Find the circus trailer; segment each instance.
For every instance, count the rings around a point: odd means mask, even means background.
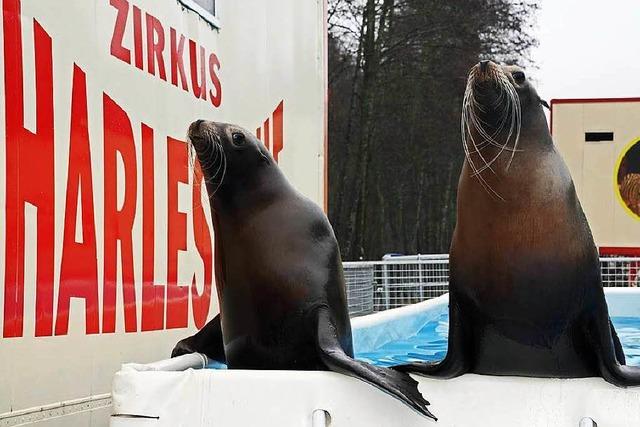
[[[256,133],[297,189],[323,207],[326,203],[326,5],[324,0],[64,0],[2,0],[0,87],[0,415],[0,425],[101,426],[109,424],[111,379],[124,361],[148,362],[165,358],[178,340],[195,332],[218,312],[213,269],[214,236],[208,199],[198,167],[191,159],[185,142],[188,125],[197,118],[236,123]]]
[[[577,192],[601,254],[607,256],[635,257],[640,256],[640,98],[599,99],[557,99],[552,101],[551,125],[554,141],[568,166],[573,178]],[[638,276],[634,268],[632,274]]]

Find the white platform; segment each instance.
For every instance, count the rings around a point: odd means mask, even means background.
[[[447,381],[420,378],[420,389],[431,403],[430,409],[440,420],[436,423],[418,415],[394,399],[361,381],[330,372],[189,370],[184,372],[144,372],[126,369],[116,375],[113,386],[114,413],[122,415],[111,417],[111,427],[246,426],[312,426],[312,413],[318,409],[326,410],[332,417],[328,427],[393,426],[412,427],[433,425],[442,427],[505,426],[549,427],[578,426],[582,418],[590,417],[602,427],[623,427],[640,426],[640,389],[619,389],[595,378],[573,380],[497,377],[470,375]]]
[[[364,382],[331,372],[213,370],[187,370],[183,372],[169,372],[161,370],[202,365],[202,360],[194,354],[181,360],[163,361],[148,365],[127,365],[114,377],[113,392],[114,415],[111,419],[111,427],[259,427],[265,426],[320,427],[311,421],[315,410],[326,410],[331,416],[330,427],[408,427],[427,426],[450,427],[578,427],[582,418],[591,417],[601,427],[640,427],[640,387],[624,389],[615,387],[598,378],[568,380],[467,375],[451,380],[432,380],[415,376],[420,382],[420,390],[431,403],[430,409],[440,420],[436,423],[415,413],[401,403]],[[374,349],[388,341],[412,334],[447,308],[448,295],[423,303],[353,320],[354,335],[361,349]],[[607,298],[612,316],[640,316],[640,291],[636,289],[607,290]]]

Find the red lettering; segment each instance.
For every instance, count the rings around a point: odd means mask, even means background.
[[[188,183],[188,174],[187,151],[184,142],[168,137],[167,141],[168,197],[168,231],[167,280],[167,328],[183,328],[188,326],[188,305],[189,287],[178,286],[178,252],[187,250],[186,239],[186,225],[187,219],[186,214],[178,210],[178,191],[179,183]]]
[[[185,37],[181,34],[178,42],[175,28],[171,28],[170,33],[171,55],[170,54],[172,83],[176,88],[178,85],[178,76],[179,74],[183,90],[188,91],[186,76],[183,59]]]
[[[87,334],[99,334],[98,293],[98,277],[96,239],[94,212],[90,146],[88,131],[86,84],[85,73],[74,63],[71,116],[71,128],[68,172],[60,281],[55,331],[55,335],[66,335],[68,331],[70,301],[72,297],[85,299],[85,329]],[[77,215],[77,205],[79,193],[82,210],[82,242],[76,242],[75,238]]]
[[[37,207],[37,238],[36,269],[35,336],[51,336],[53,327],[54,226],[54,160],[52,43],[51,38],[34,18],[36,117],[36,133],[24,129],[24,107],[21,14],[20,0],[5,0],[3,4],[4,62],[4,83],[7,106],[5,110],[6,130],[6,220],[3,337],[21,337],[23,333],[24,303],[25,225],[24,204],[29,203]]]
[[[142,200],[143,208],[142,235],[143,239],[142,244],[143,259],[142,268],[142,312],[141,327],[142,331],[163,330],[164,324],[165,287],[154,283],[154,251],[155,247],[154,224],[155,212],[154,199],[154,174],[153,129],[142,123]]]
[[[209,58],[209,71],[213,86],[214,86],[215,92],[209,91],[210,100],[214,107],[220,107],[222,100],[222,89],[220,80],[216,72],[220,69],[220,62],[217,56],[212,53]]]
[[[118,10],[118,13],[115,22],[113,35],[112,37],[110,50],[111,55],[125,62],[130,64],[130,50],[122,45],[126,26],[129,8],[129,4],[127,0],[110,0],[110,4]]]
[[[190,64],[192,87],[193,93],[196,98],[206,99],[206,84],[207,80],[205,74],[205,49],[201,45],[199,48],[200,64],[199,68],[200,82],[198,79],[198,53],[197,51],[198,47],[194,41],[190,39],[189,41],[190,59]]]
[[[270,150],[270,120],[268,119],[264,122],[263,126],[264,130],[264,138],[263,140],[267,150]]]
[[[162,54],[165,46],[164,30],[159,20],[146,12],[147,44],[147,51],[148,71],[150,74],[155,75],[155,65],[157,60],[159,74],[160,78],[166,81],[166,75],[164,61]]]
[[[142,70],[143,68],[143,59],[142,36],[142,24],[141,11],[138,7],[134,5],[133,8],[133,15],[134,37],[135,66]]]
[[[104,269],[103,312],[103,333],[115,332],[115,317],[117,270],[117,242],[120,241],[120,247],[125,323],[125,332],[135,332],[137,328],[132,233],[133,224],[135,216],[137,187],[136,156],[132,129],[128,114],[105,93],[103,99],[104,129]],[[121,156],[124,166],[124,200],[122,209],[118,210],[118,187],[117,162],[118,152]]]
[[[261,140],[261,128],[257,128],[256,131],[256,135],[257,139]]]
[[[205,48],[199,45],[193,40],[189,39],[190,73],[193,94],[197,98],[206,100],[208,96],[211,103],[215,108],[221,107],[223,92],[219,74],[221,63],[217,55],[213,53],[207,54]],[[167,81],[164,57],[166,38],[164,27],[160,20],[149,13],[145,13],[147,70],[149,74],[158,76],[163,80]],[[186,37],[169,26],[170,43],[169,50],[171,73],[171,82],[175,87],[180,87],[185,91],[189,91],[184,55]],[[123,46],[130,4],[127,0],[110,0],[110,3],[117,11],[111,43],[111,55],[127,63],[132,64],[131,49]],[[142,10],[137,6],[133,5],[133,39],[134,65],[139,69],[144,69],[144,43],[142,31]],[[208,81],[212,85],[211,90],[207,90]],[[207,64],[208,57],[208,77],[206,70]]]
[[[194,275],[191,288],[191,296],[194,322],[197,328],[201,329],[206,323],[210,306],[213,268],[212,261],[212,255],[211,234],[208,226],[206,222],[205,211],[201,202],[203,178],[199,163],[197,161],[195,165],[192,197],[193,229],[195,242],[199,255],[203,262],[204,270],[203,290],[201,294],[198,293],[195,274]]]
[[[274,159],[277,163],[279,159],[279,153],[282,151],[284,143],[283,130],[283,115],[284,101],[281,101],[277,107],[273,114],[273,153]]]

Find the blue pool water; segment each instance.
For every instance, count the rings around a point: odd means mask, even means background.
[[[390,342],[371,352],[360,352],[355,348],[356,358],[380,366],[392,366],[412,361],[440,361],[445,357],[447,349],[447,341],[449,324],[448,313],[445,312],[432,321],[428,323],[416,334],[409,338]],[[611,317],[613,323],[623,346],[627,365],[640,366],[640,317]]]

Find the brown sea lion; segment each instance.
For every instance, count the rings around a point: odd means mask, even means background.
[[[602,285],[598,253],[567,167],[554,146],[543,110],[544,104],[520,67],[498,65],[489,61],[484,61],[471,68],[462,110],[462,134],[466,158],[458,185],[457,221],[450,251],[450,327],[448,352],[443,362],[431,364],[413,363],[396,368],[401,371],[410,371],[433,377],[450,378],[466,373],[568,378],[600,376],[619,386],[640,384],[640,370],[626,366],[621,345],[610,321]]]
[[[195,335],[179,342],[171,356],[197,351],[204,353],[234,369],[329,370],[364,380],[403,402],[422,415],[434,418],[427,408],[428,403],[418,391],[417,382],[407,374],[374,366],[353,359],[352,339],[340,253],[333,229],[321,209],[291,186],[263,144],[248,132],[238,126],[199,120],[190,126],[189,137],[205,177],[214,219],[216,276],[221,313]]]

